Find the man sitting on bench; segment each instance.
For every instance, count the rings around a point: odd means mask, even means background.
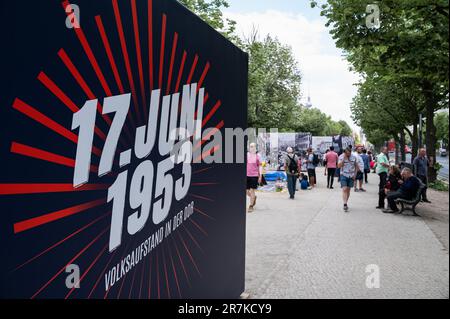
[[[413,175],[412,170],[408,168],[404,168],[401,173],[403,180],[398,181],[401,185],[399,190],[388,194],[387,198],[389,206],[389,209],[383,211],[383,213],[398,213],[399,211],[395,201],[398,199],[402,199],[411,200],[416,196],[418,191],[420,187],[420,181]]]

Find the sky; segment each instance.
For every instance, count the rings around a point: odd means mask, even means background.
[[[345,120],[355,130],[359,130],[351,119],[350,104],[357,91],[354,84],[358,82],[358,76],[349,71],[349,66],[343,56],[343,52],[335,47],[335,43],[325,26],[326,20],[321,16],[318,8],[311,8],[308,0],[228,0],[230,7],[224,11],[225,16],[237,21],[237,31],[240,36],[248,35],[254,26],[256,27],[261,38],[268,34],[276,37],[284,44],[290,45],[298,62],[302,75],[302,87],[303,103],[310,94],[314,107],[331,116],[334,121]]]

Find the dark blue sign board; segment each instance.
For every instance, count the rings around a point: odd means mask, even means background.
[[[134,0],[18,1],[0,1],[1,46],[0,111],[0,237],[0,298],[137,299],[196,298],[237,298],[244,290],[245,258],[245,164],[192,163],[186,159],[197,154],[204,159],[211,154],[195,136],[209,128],[224,132],[225,128],[245,128],[247,115],[247,55],[177,2],[172,0]],[[178,144],[169,139],[173,126],[187,129],[176,131]]]

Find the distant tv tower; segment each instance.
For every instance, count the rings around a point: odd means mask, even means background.
[[[307,101],[305,105],[305,106],[307,109],[311,109],[313,106],[312,102],[311,101],[311,97],[308,95]]]
[[[305,105],[305,106],[307,109],[311,109],[313,106],[312,102],[311,101],[310,90],[310,86],[308,81],[308,96],[307,101]]]

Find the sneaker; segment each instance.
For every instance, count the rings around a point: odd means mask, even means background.
[[[354,192],[359,192],[359,190],[357,189],[355,189]]]
[[[334,189],[334,187],[330,187],[330,189]]]
[[[379,206],[377,206],[376,209],[383,210],[385,209],[385,207]]]
[[[344,204],[344,211],[347,212],[349,211],[349,208],[347,204]]]
[[[394,211],[390,209],[383,209],[382,212],[386,214],[394,214],[398,212],[399,211]]]
[[[361,192],[368,192],[364,189],[362,188],[358,190]]]
[[[248,213],[252,213],[254,211],[254,207],[253,206],[249,206],[248,211]]]

